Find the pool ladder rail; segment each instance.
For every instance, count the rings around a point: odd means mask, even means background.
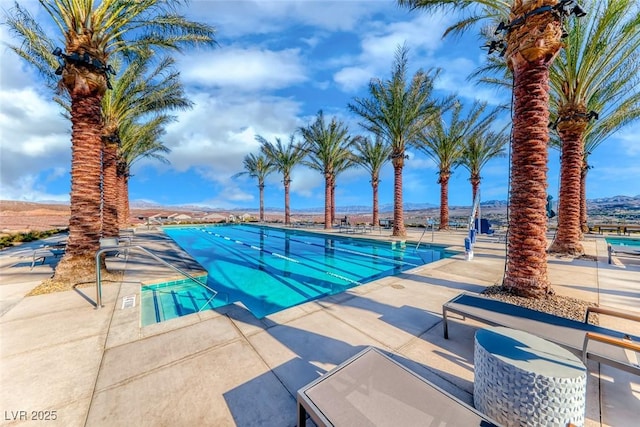
[[[152,252],[141,246],[137,245],[129,246],[121,246],[117,245],[117,239],[113,239],[113,242],[109,241],[110,246],[102,246],[96,253],[95,259],[96,261],[96,309],[103,307],[102,300],[102,287],[101,280],[100,257],[103,253],[110,252],[137,250],[141,251],[155,260],[168,267],[191,280],[195,283],[203,287],[212,293],[212,295],[207,302],[198,310],[201,311],[218,295],[218,292],[208,286],[199,279],[162,259]],[[116,242],[116,246],[112,244]]]

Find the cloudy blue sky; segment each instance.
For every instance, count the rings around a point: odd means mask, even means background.
[[[286,141],[293,131],[312,122],[320,108],[328,118],[334,116],[345,122],[353,135],[366,135],[346,106],[355,97],[367,97],[367,84],[372,77],[389,77],[396,48],[405,42],[410,49],[409,63],[412,73],[419,68],[442,67],[442,73],[436,84],[439,97],[456,93],[467,106],[476,98],[494,104],[507,101],[509,96],[467,81],[467,74],[485,61],[487,54],[474,34],[459,38],[440,38],[453,17],[406,11],[390,0],[358,1],[240,1],[194,0],[184,14],[217,27],[219,48],[191,51],[176,58],[187,93],[195,105],[191,111],[178,113],[178,120],[169,126],[164,141],[171,150],[168,166],[148,159],[135,163],[130,188],[130,199],[170,205],[196,204],[213,208],[250,208],[259,206],[256,182],[248,178],[230,178],[242,169],[243,156],[259,152],[256,133],[272,141],[278,136]],[[32,69],[3,45],[0,49],[0,100],[1,176],[0,199],[31,201],[68,201],[70,186],[70,123],[61,116],[59,108]],[[640,123],[611,137],[593,153],[588,185],[588,198],[640,194],[640,143]],[[439,204],[439,194],[435,164],[411,148],[404,172],[404,202]],[[323,179],[319,173],[298,166],[292,175],[292,209],[323,206]],[[337,206],[372,205],[369,177],[363,169],[351,169],[338,177]],[[495,159],[483,170],[482,199],[508,199],[508,159]],[[450,183],[450,204],[471,205],[468,175],[464,169],[456,169]],[[284,204],[282,177],[274,174],[267,180],[265,206],[279,208]],[[393,170],[389,165],[382,172],[380,203],[392,203]],[[551,152],[549,163],[549,192],[557,199],[559,174],[557,152]],[[51,23],[33,0],[23,1],[46,27]],[[9,41],[5,27],[0,27],[2,42]],[[13,2],[0,0],[0,7],[8,9]]]

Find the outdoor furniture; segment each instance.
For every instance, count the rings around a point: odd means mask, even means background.
[[[33,269],[37,261],[41,261],[43,265],[48,257],[54,256],[53,257],[57,258],[65,254],[65,245],[56,245],[54,246],[46,246],[33,250],[32,255],[32,260],[30,268]]]
[[[608,254],[608,263],[611,264],[612,262],[612,256],[621,254],[626,255],[636,256],[640,256],[640,247],[629,246],[623,245],[615,245],[607,244]]]
[[[619,225],[615,224],[597,224],[595,225],[594,226],[594,231],[598,232],[600,234],[604,234],[602,233],[606,231],[615,232],[619,235],[623,231],[624,227],[624,226]]]
[[[625,225],[623,231],[625,235],[631,235],[631,232],[640,232],[640,224],[633,225],[629,224],[631,225]]]
[[[529,333],[504,327],[490,327],[476,331],[474,349],[474,407],[504,425],[530,426],[555,425],[559,426],[574,425],[583,425],[585,417],[587,373],[585,365],[573,354],[559,346]]]
[[[470,406],[452,396],[389,357],[374,347],[368,347],[321,377],[297,391],[298,413],[298,426],[305,426],[307,413],[317,426],[334,426],[338,427],[369,426],[381,427],[442,426],[496,426],[495,422]]]
[[[379,222],[379,226],[382,228],[389,229],[393,227],[393,222],[395,222],[391,219],[380,219]]]
[[[531,333],[568,349],[586,362],[589,359],[621,369],[640,376],[640,366],[636,353],[640,353],[640,338],[621,332],[588,323],[588,315],[593,312],[640,322],[640,315],[620,312],[612,309],[593,307],[589,308],[584,322],[569,319],[507,303],[494,299],[467,293],[462,293],[443,305],[443,318],[444,338],[448,340],[448,317],[452,312],[490,325],[505,326]]]
[[[491,225],[489,221],[485,218],[481,218],[479,223],[478,224],[479,219],[477,217],[475,220],[475,228],[477,231],[478,229],[480,234],[486,234],[490,235],[494,233],[494,231],[491,227]]]

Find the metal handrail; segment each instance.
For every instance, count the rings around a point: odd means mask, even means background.
[[[100,255],[105,252],[109,251],[113,251],[137,249],[150,256],[164,265],[183,275],[211,292],[212,296],[199,311],[200,311],[219,293],[212,289],[198,279],[188,273],[169,263],[143,247],[135,245],[133,246],[112,246],[100,248],[96,253],[96,309],[103,307],[102,302],[101,270],[100,267]]]

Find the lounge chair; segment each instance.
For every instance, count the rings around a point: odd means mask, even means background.
[[[351,225],[348,217],[346,216],[340,220],[340,224],[339,229],[340,232],[353,233],[355,232],[355,230]]]
[[[131,242],[131,238],[129,236],[125,237],[108,237],[100,238],[99,242],[100,244],[100,249],[111,248],[115,249],[111,251],[106,251],[105,254],[108,257],[117,257],[121,255],[124,250],[126,254],[126,251]]]
[[[640,376],[640,364],[637,359],[640,348],[640,338],[621,332],[588,323],[589,313],[597,313],[640,322],[640,315],[619,312],[611,309],[595,307],[588,307],[584,322],[569,319],[507,303],[494,299],[468,293],[464,293],[443,304],[443,318],[444,338],[449,339],[449,314],[454,313],[491,325],[504,326],[528,332],[567,348],[579,357],[586,363],[588,359],[612,366]]]
[[[65,245],[53,245],[51,246],[44,246],[40,248],[33,250],[32,254],[31,269],[33,269],[37,261],[41,261],[41,265],[45,263],[47,257],[53,257],[57,258],[65,254]]]
[[[368,347],[321,377],[297,391],[298,413],[298,426],[305,426],[307,413],[317,426],[346,426],[367,425],[383,427],[388,426],[494,426],[498,424],[470,406],[444,391],[373,347]]]
[[[623,245],[614,245],[608,244],[607,249],[608,247],[608,263],[611,264],[612,262],[612,256],[619,254],[635,256],[640,256],[640,247],[629,246]]]

